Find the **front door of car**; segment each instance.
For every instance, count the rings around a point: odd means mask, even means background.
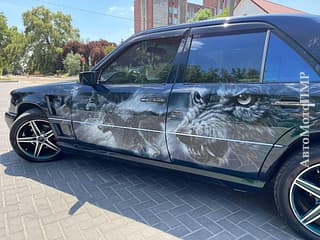
[[[312,70],[300,57],[265,26],[247,24],[249,25],[214,27],[194,29],[189,40],[189,52],[186,70],[179,77],[180,81],[173,88],[168,107],[167,137],[169,152],[173,161],[190,164],[195,164],[201,167],[236,171],[257,175],[264,160],[273,147],[282,147],[275,144],[278,139],[289,130],[301,122],[300,108],[297,103],[299,102],[299,84],[300,70],[312,74]],[[290,100],[289,106],[283,105]]]
[[[72,121],[75,134],[79,141],[100,146],[115,152],[127,153],[156,160],[169,161],[165,138],[165,121],[168,98],[173,85],[170,83],[170,76],[173,75],[173,67],[176,56],[182,37],[176,34],[173,36],[167,36],[153,39],[141,40],[129,46],[122,51],[111,61],[106,63],[102,68],[98,85],[94,87],[86,86],[81,86],[73,98]]]

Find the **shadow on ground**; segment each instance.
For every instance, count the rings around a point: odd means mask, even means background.
[[[25,177],[75,196],[79,201],[68,210],[71,216],[86,202],[93,204],[101,208],[117,213],[167,232],[178,237],[183,237],[195,233],[200,229],[201,231],[198,235],[194,234],[194,239],[208,239],[224,231],[229,234],[230,239],[236,239],[246,233],[259,239],[291,239],[297,237],[288,227],[277,214],[271,194],[263,193],[247,193],[235,191],[212,184],[192,179],[186,176],[167,171],[124,163],[101,158],[90,158],[68,155],[59,161],[44,163],[31,163],[23,160],[12,151],[0,155],[0,164],[5,165],[5,174]]]

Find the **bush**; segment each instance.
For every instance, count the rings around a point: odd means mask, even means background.
[[[79,74],[81,68],[80,63],[80,57],[81,57],[79,53],[73,54],[75,53],[68,53],[64,61],[63,62],[65,68],[70,76],[76,75]]]

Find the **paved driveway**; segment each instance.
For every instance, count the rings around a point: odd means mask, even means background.
[[[172,239],[179,238],[200,240],[205,239],[219,239],[223,240],[240,239],[248,240],[255,239],[297,239],[297,235],[290,230],[276,212],[272,197],[268,194],[262,193],[243,193],[196,180],[178,174],[157,169],[122,163],[96,157],[65,156],[62,160],[48,163],[31,163],[23,160],[12,151],[8,139],[8,130],[3,119],[3,114],[9,103],[9,90],[31,83],[0,83],[0,235],[0,239],[135,239]]]

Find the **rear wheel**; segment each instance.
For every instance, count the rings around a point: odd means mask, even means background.
[[[17,153],[19,155],[25,159],[31,161],[48,161],[56,159],[59,155],[61,151],[59,147],[56,144],[54,133],[47,119],[44,114],[40,111],[36,109],[32,109],[27,111],[18,117],[15,121],[11,128],[10,133],[10,141],[13,148]]]
[[[278,210],[283,217],[285,217],[291,227],[298,232],[303,235],[308,239],[314,239],[312,240],[320,239],[320,150],[316,147],[312,145],[310,155],[310,163],[307,168],[300,163],[302,158],[300,153],[297,153],[286,161],[280,170],[276,178],[274,189],[275,200]]]

